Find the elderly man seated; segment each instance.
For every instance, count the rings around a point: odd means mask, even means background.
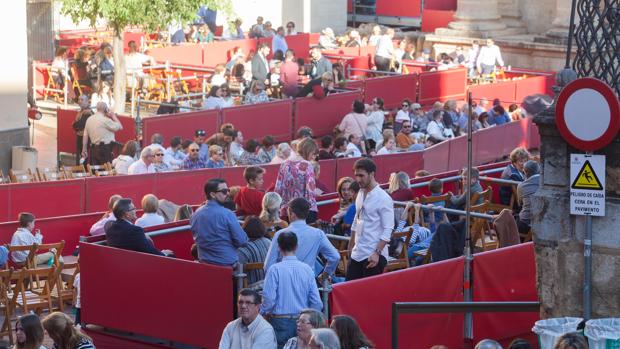
[[[155,150],[150,147],[145,147],[141,153],[140,159],[129,166],[128,174],[136,174],[155,173],[155,169],[153,163],[154,162]]]
[[[182,162],[181,168],[185,170],[199,169],[206,168],[206,164],[203,160],[200,155],[200,148],[197,143],[192,143],[188,148],[188,155],[186,159]]]

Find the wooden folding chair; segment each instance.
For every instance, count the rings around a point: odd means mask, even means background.
[[[416,251],[413,253],[414,257],[423,257],[421,265],[427,264],[431,262],[431,258],[432,256],[430,248],[429,249],[425,249]]]
[[[401,232],[395,232],[391,234],[392,239],[400,239],[404,238],[404,244],[398,258],[389,257],[388,262],[385,269],[388,271],[392,271],[401,269],[405,269],[409,267],[408,248],[411,239],[413,228],[411,227],[405,231]]]
[[[77,275],[80,271],[78,262],[73,263],[61,263],[59,267],[56,268],[55,279],[56,280],[55,287],[52,291],[52,299],[58,302],[59,311],[64,311],[64,307],[65,301],[72,305],[75,300],[74,297],[74,282]]]
[[[98,177],[103,176],[110,176],[115,175],[115,173],[110,163],[106,163],[102,165],[87,165],[87,171],[89,175],[93,175]]]
[[[16,283],[20,289],[14,291],[17,293],[16,302],[16,307],[20,307],[25,314],[33,310],[40,315],[45,308],[50,312],[54,311],[51,295],[51,291],[55,286],[55,277],[56,267],[49,267],[51,268],[35,269],[22,269],[20,274],[21,274]],[[42,288],[40,292],[36,293],[19,286],[29,279],[36,279],[45,280]]]
[[[80,78],[78,74],[74,63],[70,65],[71,76],[73,77],[71,86],[72,88],[75,92],[77,96],[79,96],[85,93],[90,94],[92,93],[92,90],[90,86],[80,84],[79,82]]]
[[[8,336],[10,344],[13,345],[12,328],[11,321],[13,310],[14,304],[13,299],[9,297],[10,292],[12,295],[11,282],[11,277],[14,271],[12,268],[11,269],[0,271],[0,311],[4,318],[2,326],[0,329],[0,337]]]
[[[247,263],[243,264],[243,270],[246,275],[243,282],[244,284],[244,288],[247,288],[249,285],[249,272],[251,271],[262,270],[264,267],[264,263],[260,263],[259,262],[255,263]]]
[[[479,250],[486,251],[499,248],[499,239],[491,232],[489,223],[486,219],[482,218],[471,217],[470,222],[470,226],[472,250]],[[481,213],[486,214],[489,210],[490,201],[486,200],[481,204],[477,205],[471,207],[471,212]]]
[[[54,254],[53,259],[51,265],[55,267],[60,267],[60,257],[64,248],[65,241],[63,240],[57,243],[43,244],[35,244],[35,253],[33,258],[32,265],[31,269],[41,269],[42,264],[37,265],[36,260],[36,255],[46,252],[53,252]],[[29,290],[36,293],[41,293],[43,288],[41,279],[37,277],[33,279],[28,279],[29,283]],[[49,262],[45,266],[45,267],[49,267]]]
[[[36,175],[34,175],[30,169],[26,170],[16,170],[10,169],[9,172],[9,176],[12,183],[27,183],[36,182],[38,181]]]
[[[482,197],[483,201],[488,201],[490,205],[492,201],[493,192],[491,186],[488,186],[487,189],[480,192],[476,192],[472,194],[471,198],[471,202],[473,205]]]
[[[89,175],[84,166],[85,165],[78,165],[76,166],[64,166],[63,169],[63,173],[64,171],[66,179],[71,179],[88,177]]]
[[[58,168],[53,168],[45,167],[43,168],[37,168],[37,173],[38,179],[40,182],[51,181],[55,181],[62,180],[66,179],[63,171],[59,171]]]
[[[343,276],[346,276],[351,250],[339,250],[340,258],[340,262],[337,268],[338,272],[339,270]]]
[[[44,72],[44,74],[47,74],[46,78],[47,78],[46,88],[44,91],[43,99],[46,100],[48,99],[48,96],[52,96],[58,101],[62,101],[62,98],[60,93],[56,91],[49,91],[49,89],[60,89],[58,85],[56,83],[54,77],[53,68],[51,67],[47,67]]]
[[[426,196],[424,195],[418,198],[418,202],[424,205],[431,204],[435,204],[439,202],[449,203],[451,199],[452,195],[451,193],[447,193],[442,195],[436,196]],[[424,218],[424,213],[423,215],[424,210],[422,209],[420,212],[420,217],[419,221],[421,226],[428,228],[430,222],[426,222]],[[410,226],[414,224],[415,220],[414,213],[415,215],[415,210],[411,209],[409,213],[408,219],[408,223]],[[430,215],[436,213],[433,211],[428,211]],[[439,222],[435,222],[438,224]]]
[[[34,268],[34,260],[36,253],[36,245],[25,245],[19,246],[7,245],[7,249],[9,250],[10,262],[6,264],[8,269],[9,263],[17,269],[26,268]],[[27,252],[28,254],[26,260],[22,263],[18,263],[13,260],[12,256],[13,252]]]

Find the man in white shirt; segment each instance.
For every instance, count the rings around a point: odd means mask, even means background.
[[[478,73],[483,75],[490,74],[494,71],[496,63],[502,68],[504,67],[504,61],[503,61],[499,47],[495,45],[493,39],[486,39],[486,46],[481,47],[476,63]]]
[[[351,154],[348,156],[353,157],[361,157],[362,153],[359,147],[360,147],[361,143],[361,138],[355,134],[350,134],[348,138],[348,142],[346,150],[346,153]]]
[[[478,40],[475,40],[472,42],[472,46],[468,53],[467,60],[465,61],[465,65],[468,69],[468,76],[473,78],[476,74],[477,68],[476,66],[478,57],[480,50],[480,46]]]
[[[394,29],[388,28],[383,36],[379,40],[377,44],[375,56],[375,64],[378,71],[390,71],[391,62],[396,59],[395,54],[394,46],[392,40],[395,34]]]
[[[274,349],[277,347],[275,333],[273,328],[259,313],[262,300],[260,295],[257,291],[249,289],[244,289],[239,292],[237,304],[239,318],[228,323],[223,332],[218,349],[252,349],[257,348]]]
[[[427,124],[427,135],[437,141],[442,141],[447,139],[445,132],[445,127],[442,120],[443,118],[443,111],[439,110],[435,110],[433,114],[433,120]]]
[[[150,147],[145,147],[141,153],[141,158],[130,166],[128,170],[128,174],[135,174],[156,173],[153,165],[155,151]]]
[[[346,281],[353,280],[381,274],[387,263],[388,251],[388,245],[394,225],[394,217],[393,202],[391,198],[378,184],[375,179],[376,167],[375,163],[369,159],[359,159],[354,166],[355,179],[361,188],[355,201],[356,213],[351,229],[351,239],[349,245],[351,251],[351,258],[347,270]]]
[[[148,63],[152,66],[156,65],[155,59],[151,56],[138,52],[136,43],[132,39],[128,44],[129,51],[127,55],[125,55],[125,62],[127,75],[130,83],[129,86],[131,87],[142,88],[144,75],[146,75],[143,70],[143,64]]]
[[[35,229],[35,217],[33,214],[26,212],[21,212],[18,217],[19,227],[13,235],[10,244],[12,246],[27,246],[37,244],[42,244],[43,237],[39,229]],[[14,263],[22,267],[26,262],[29,252],[30,251],[15,251],[11,253],[11,257]],[[47,264],[50,259],[54,257],[54,253],[52,251],[35,255],[35,265]]]

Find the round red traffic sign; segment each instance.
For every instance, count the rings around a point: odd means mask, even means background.
[[[620,103],[615,93],[606,83],[594,78],[579,78],[566,85],[558,97],[556,108],[556,123],[561,136],[571,145],[580,150],[591,151],[601,149],[610,143],[618,133],[620,129]]]

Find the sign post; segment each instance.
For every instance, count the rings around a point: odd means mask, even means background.
[[[570,215],[576,215],[585,216],[583,302],[584,306],[583,317],[587,320],[591,318],[592,241],[592,216],[605,216],[605,155],[593,155],[593,151],[603,148],[609,144],[616,136],[620,128],[620,103],[614,92],[608,85],[601,81],[593,78],[582,78],[573,81],[564,88],[558,97],[556,108],[556,124],[561,135],[569,144],[577,149],[587,152],[583,154],[570,154]]]

